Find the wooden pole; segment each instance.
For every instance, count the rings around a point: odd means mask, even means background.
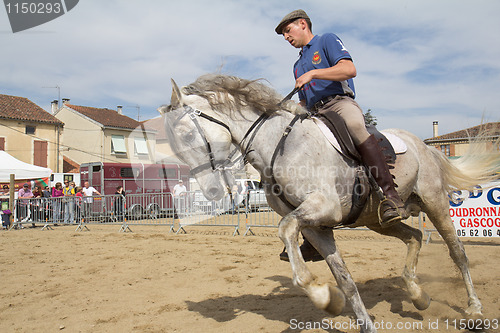
[[[11,212],[10,222],[12,225],[14,213],[14,203],[15,183],[15,174],[10,174],[10,178],[9,195],[9,209]]]

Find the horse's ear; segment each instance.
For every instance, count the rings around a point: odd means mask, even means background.
[[[165,113],[170,111],[171,110],[171,106],[169,105],[164,105],[160,106],[157,110],[161,115],[165,114]]]
[[[174,108],[181,106],[182,102],[182,93],[181,93],[179,88],[173,79],[171,79],[172,84],[172,88],[171,105]]]

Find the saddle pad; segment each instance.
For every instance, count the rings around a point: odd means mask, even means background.
[[[342,150],[336,138],[330,130],[324,123],[322,120],[315,117],[312,118],[321,131],[336,150],[343,155],[346,156],[346,154]],[[397,136],[393,134],[382,131],[381,132],[388,140],[391,144],[396,154],[402,154],[407,151],[407,147],[404,141]]]

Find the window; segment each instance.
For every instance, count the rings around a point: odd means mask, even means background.
[[[47,167],[48,157],[48,143],[45,141],[43,141],[36,140],[32,143],[34,143],[34,165],[43,167]]]
[[[177,169],[169,168],[170,169],[164,168],[160,169],[159,170],[159,176],[160,178],[171,179],[178,179],[177,173]]]
[[[138,177],[139,173],[139,169],[130,167],[122,167],[120,171],[120,176],[123,178],[134,178]]]
[[[3,151],[5,150],[5,139],[4,137],[0,137],[0,150]]]
[[[127,151],[126,150],[125,140],[124,136],[120,135],[112,135],[111,140],[111,153],[118,154],[126,154]]]
[[[36,127],[34,126],[30,126],[26,125],[25,128],[25,134],[34,135],[35,133]]]
[[[449,144],[447,145],[442,145],[440,146],[441,150],[446,156],[450,156],[450,146]]]
[[[148,149],[146,141],[146,139],[142,137],[138,137],[134,138],[134,150],[136,155],[147,155],[148,153]]]

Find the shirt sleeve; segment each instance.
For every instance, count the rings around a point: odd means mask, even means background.
[[[342,59],[352,59],[352,58],[348,51],[339,37],[334,34],[330,33],[322,36],[323,40],[322,40],[324,47],[325,53],[329,62],[330,66],[334,66],[336,64]]]

